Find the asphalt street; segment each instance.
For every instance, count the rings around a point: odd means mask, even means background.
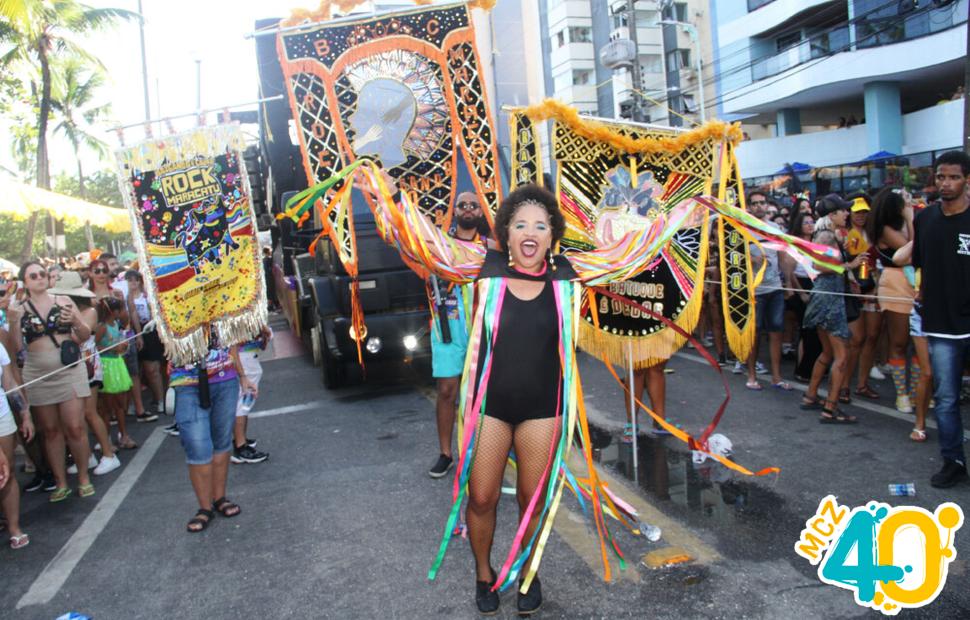
[[[50,505],[44,493],[25,494],[21,522],[33,541],[23,550],[0,549],[0,617],[50,620],[71,610],[99,619],[158,618],[475,618],[474,573],[467,542],[454,539],[438,580],[426,580],[450,504],[450,478],[434,481],[426,474],[437,453],[431,386],[425,366],[369,366],[368,382],[331,392],[322,387],[319,371],[305,355],[265,360],[264,378],[248,432],[271,457],[263,464],[230,466],[229,497],[243,506],[240,517],[218,518],[202,535],[187,534],[184,525],[196,510],[181,447],[156,424],[131,425],[141,448],[121,453],[125,467],[96,480],[97,496]],[[537,618],[847,618],[878,615],[855,604],[851,592],[820,583],[814,567],[793,552],[800,532],[826,494],[852,507],[874,500],[933,508],[947,500],[970,508],[970,484],[943,492],[929,487],[928,479],[940,466],[935,430],[922,446],[907,439],[913,421],[880,406],[850,407],[861,422],[855,427],[819,425],[814,414],[798,410],[798,391],[747,391],[742,377],[727,374],[732,400],[718,430],[733,441],[735,460],[752,470],[780,466],[781,475],[752,478],[727,472],[720,466],[695,466],[684,443],[640,432],[635,482],[633,445],[619,440],[625,416],[621,391],[599,362],[584,357],[581,363],[597,458],[613,489],[637,507],[645,520],[662,528],[664,537],[655,544],[613,525],[627,562],[622,572],[614,560],[614,581],[605,583],[598,550],[577,502],[567,492],[541,567],[545,604]],[[718,375],[687,349],[668,364],[668,416],[695,433],[709,421],[724,392]],[[956,534],[957,556],[942,594],[928,608],[902,611],[901,617],[970,618],[970,593],[966,587],[970,529]],[[499,565],[512,539],[516,509],[513,495],[502,495],[493,564]],[[646,556],[688,554],[689,562],[653,569],[640,561]],[[915,482],[916,497],[891,498],[888,483]],[[515,592],[506,592],[499,617],[515,617]],[[875,387],[888,396],[892,387],[885,381]],[[277,325],[281,342],[289,335]]]

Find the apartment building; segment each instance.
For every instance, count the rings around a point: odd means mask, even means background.
[[[703,73],[713,62],[709,3],[703,0],[676,2],[669,0],[539,0],[536,4],[539,19],[546,95],[568,103],[585,113],[608,118],[634,118],[634,104],[639,97],[638,120],[655,124],[679,126],[701,120],[701,99],[712,100],[715,93],[713,82],[707,81],[704,96],[699,92]],[[611,68],[602,62],[604,49],[618,41],[635,40],[640,89],[635,93],[633,63]],[[635,23],[635,32],[631,31],[630,24]]]
[[[804,183],[818,193],[870,189],[888,182],[905,182],[916,188],[925,182],[936,152],[962,147],[964,71],[966,62],[968,0],[711,0],[717,116],[741,121],[750,138],[737,150],[743,174],[756,184],[770,183],[787,163]]]

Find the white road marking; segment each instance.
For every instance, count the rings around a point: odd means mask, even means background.
[[[71,537],[33,582],[28,590],[17,603],[17,609],[32,605],[46,604],[55,596],[121,505],[160,447],[166,435],[158,427],[151,434],[108,491]],[[320,407],[328,401],[320,400],[250,413],[251,418],[267,417],[303,411]]]
[[[292,405],[261,411],[251,412],[249,415],[250,418],[260,418],[299,412],[311,409],[319,408],[332,401],[318,400],[296,405]]]
[[[902,413],[892,408],[862,400],[860,397],[854,395],[852,405],[869,411],[912,423],[915,422],[915,415]],[[709,362],[700,356],[681,351],[674,354],[676,356],[697,363],[710,366]],[[928,413],[925,422],[927,428],[937,430],[937,425],[932,415]],[[795,381],[787,381],[790,385],[801,390],[807,390],[808,386],[802,383]],[[970,440],[970,431],[965,429],[964,434],[965,439]],[[823,389],[819,389],[819,395],[827,395],[827,391]]]
[[[165,435],[161,428],[157,428],[151,434],[108,491],[66,543],[33,582],[28,590],[16,604],[17,610],[32,605],[46,604],[56,595],[85,554],[95,541],[127,496],[161,445]]]

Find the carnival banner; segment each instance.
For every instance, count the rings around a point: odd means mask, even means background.
[[[332,24],[325,20],[330,10],[297,28],[279,34],[278,50],[310,186],[333,177],[360,156],[374,159],[395,178],[397,187],[415,197],[418,207],[440,227],[448,229],[461,157],[489,218],[500,200],[497,148],[489,117],[486,94],[478,73],[479,63],[469,6],[464,2],[383,13],[375,16],[345,17]],[[346,233],[336,240],[352,259],[356,259]],[[336,230],[341,228],[336,209],[327,214]],[[313,15],[300,15],[296,18],[313,19]]]
[[[521,121],[522,117],[537,121],[553,119],[553,156],[558,165],[556,185],[567,228],[562,247],[586,250],[612,243],[630,231],[645,228],[659,216],[696,197],[711,194],[736,133],[734,126],[716,122],[688,131],[581,118],[575,110],[552,101],[513,112],[512,128],[517,139],[535,130]],[[705,216],[698,225],[679,231],[650,268],[631,280],[610,284],[609,290],[648,308],[688,332],[696,326],[703,299],[704,273],[709,257],[710,218]],[[634,367],[643,368],[667,359],[684,344],[685,338],[656,319],[644,315],[636,306],[586,290],[579,343],[582,348],[613,364],[628,365],[632,354]],[[739,294],[726,296],[727,312],[736,323],[753,323],[753,290],[745,251],[733,267],[744,272],[732,281],[741,284]],[[534,141],[518,139],[512,157],[526,179],[540,160]],[[746,357],[754,331],[735,330],[729,343],[738,356]],[[737,246],[745,250],[745,240]],[[722,181],[717,189],[727,188]]]
[[[133,235],[157,329],[170,361],[181,366],[204,358],[208,347],[206,328],[215,329],[221,343],[229,345],[251,339],[267,321],[265,292],[247,176],[242,156],[243,138],[237,125],[220,125],[147,141],[117,151],[119,182],[131,219]]]

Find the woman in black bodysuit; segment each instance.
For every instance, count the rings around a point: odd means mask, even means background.
[[[479,277],[505,277],[507,290],[499,318],[499,326],[485,398],[485,410],[469,480],[469,498],[466,514],[469,537],[476,563],[476,604],[484,614],[498,609],[498,593],[490,590],[496,576],[490,562],[497,507],[506,462],[510,449],[514,447],[517,465],[517,496],[521,520],[534,493],[544,491],[539,485],[549,459],[550,447],[557,443],[559,426],[555,417],[562,394],[562,375],[559,356],[558,314],[551,279],[555,277],[568,278],[575,275],[566,260],[549,265],[552,245],[564,234],[565,222],[553,195],[532,185],[512,193],[502,204],[495,217],[495,237],[509,253],[489,251]],[[537,577],[527,593],[519,596],[518,609],[521,614],[535,612],[541,604],[540,584]],[[523,540],[530,540],[541,515],[534,511]]]

